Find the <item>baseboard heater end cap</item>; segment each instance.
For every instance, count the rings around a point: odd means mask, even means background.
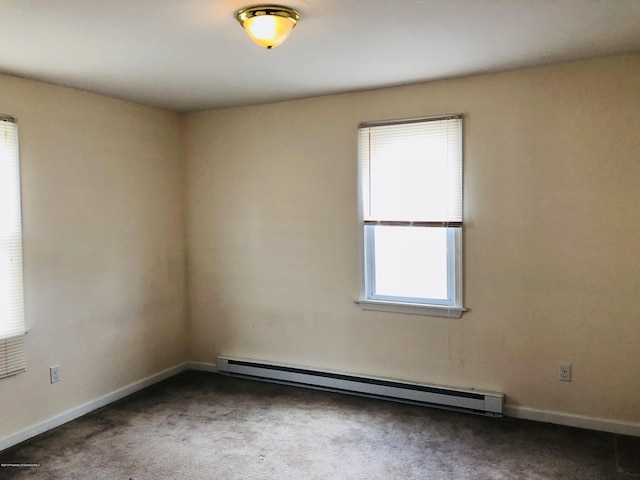
[[[504,395],[496,392],[492,392],[485,395],[485,411],[490,412],[499,416],[503,416]]]
[[[223,373],[224,373],[228,372],[228,365],[229,359],[228,357],[224,357],[218,356],[216,360],[216,365],[218,372]]]

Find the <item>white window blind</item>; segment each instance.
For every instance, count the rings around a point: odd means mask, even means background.
[[[23,288],[22,233],[20,189],[20,171],[18,151],[18,136],[17,125],[14,118],[0,116],[0,378],[16,374],[25,370],[26,363],[24,349],[25,326]]]
[[[359,130],[361,190],[364,221],[383,222],[432,222],[456,224],[462,222],[462,177],[460,116],[454,116],[393,124],[363,124]]]

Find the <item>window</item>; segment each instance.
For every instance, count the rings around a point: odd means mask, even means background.
[[[461,114],[448,116],[387,122],[366,123],[359,125],[359,175],[360,211],[362,226],[362,278],[361,295],[358,301],[363,308],[369,309],[459,318],[464,310],[462,306],[462,174]]]
[[[25,370],[24,338],[25,332],[23,297],[22,241],[20,187],[17,126],[15,119],[0,115],[0,378],[16,374]]]

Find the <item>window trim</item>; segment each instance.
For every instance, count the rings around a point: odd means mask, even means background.
[[[386,295],[378,295],[374,293],[376,289],[375,260],[375,242],[374,225],[369,225],[365,221],[364,228],[364,233],[365,283],[366,289],[364,298],[372,300],[405,304],[412,304],[449,307],[454,307],[460,304],[457,286],[455,280],[459,275],[459,271],[456,267],[460,262],[458,245],[460,244],[459,228],[447,228],[446,236],[447,248],[449,254],[447,256],[447,299],[431,298],[420,298]],[[416,225],[414,228],[425,228]]]
[[[374,300],[363,298],[358,298],[354,302],[358,304],[362,310],[418,315],[439,317],[452,318],[461,318],[462,314],[469,309],[462,307],[453,307],[411,303],[405,302],[398,302]]]
[[[359,239],[359,258],[360,296],[354,301],[364,310],[453,318],[460,318],[464,312],[469,311],[463,305],[463,266],[462,243],[463,237],[462,222],[443,223],[437,225],[432,222],[376,222],[364,220],[363,190],[360,154],[358,149],[357,188],[358,197]],[[416,228],[437,226],[448,227],[447,238],[447,244],[449,248],[453,247],[453,254],[447,256],[448,286],[448,302],[438,303],[438,299],[432,303],[428,303],[407,297],[391,297],[374,295],[373,290],[375,286],[374,265],[374,255],[368,252],[375,250],[374,243],[372,230],[375,224],[380,225],[400,225],[405,224]],[[358,129],[375,126],[415,123],[419,122],[445,120],[460,118],[461,158],[463,153],[462,134],[462,114],[445,115],[399,120],[359,123]]]

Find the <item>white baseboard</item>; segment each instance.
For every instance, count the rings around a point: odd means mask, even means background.
[[[504,410],[504,415],[510,417],[529,420],[587,429],[607,432],[624,435],[636,436],[640,436],[640,423],[636,422],[627,422],[609,419],[589,417],[559,412],[539,410],[524,407],[505,405]]]
[[[66,411],[51,418],[8,436],[4,438],[0,439],[0,451],[15,445],[35,436],[57,427],[93,411],[123,398],[145,388],[177,374],[189,368],[187,363],[183,363],[137,381],[79,406]]]
[[[187,362],[186,366],[188,370],[193,370],[209,372],[218,372],[217,366],[215,363],[199,362]]]

